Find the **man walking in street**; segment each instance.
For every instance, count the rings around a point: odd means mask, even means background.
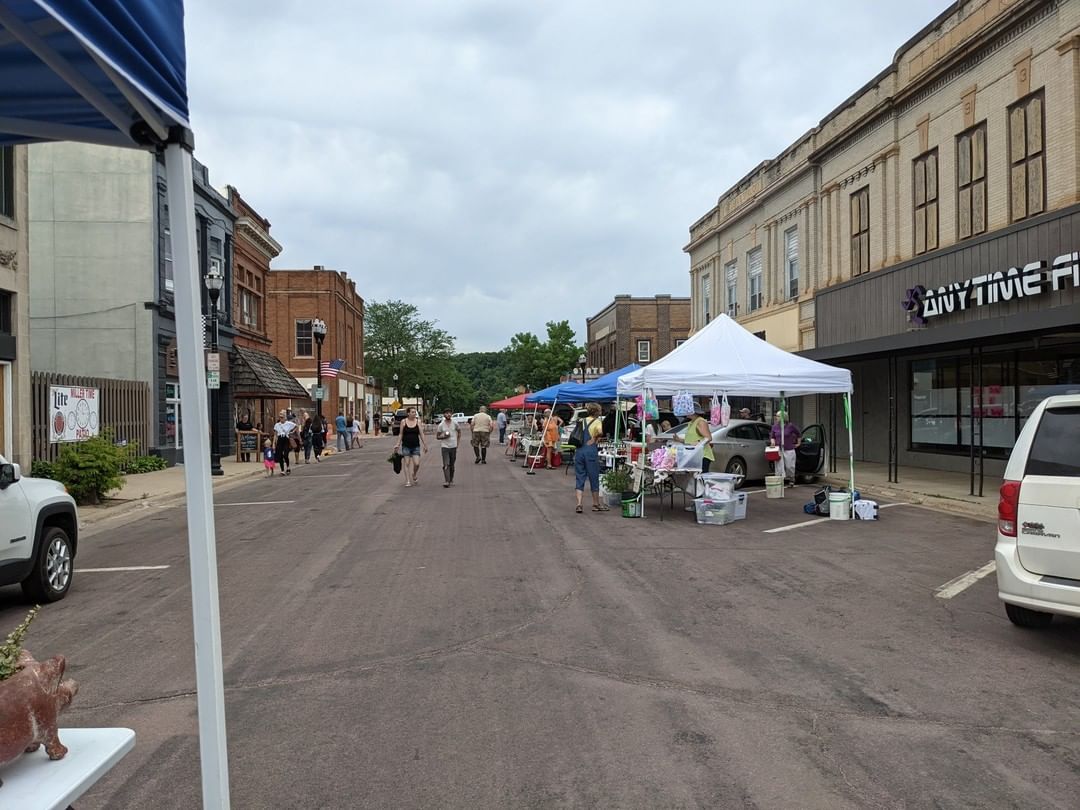
[[[460,426],[452,420],[452,411],[446,409],[442,420],[436,427],[436,438],[440,443],[442,459],[442,467],[444,475],[444,488],[453,486],[457,452],[460,436]]]
[[[343,412],[339,412],[335,420],[335,428],[337,435],[337,442],[338,450],[343,452],[349,449],[350,442],[349,433],[349,426]]]
[[[476,464],[486,464],[486,456],[493,424],[493,420],[487,412],[486,406],[480,406],[479,412],[471,418],[471,429],[472,433],[471,444],[474,451]]]
[[[505,444],[505,436],[508,422],[506,413],[504,410],[500,410],[496,419],[499,435],[499,444]]]

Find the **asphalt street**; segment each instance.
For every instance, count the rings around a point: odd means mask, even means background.
[[[233,808],[759,807],[764,808],[1075,808],[1080,794],[1080,622],[1059,619],[1047,632],[1012,628],[998,602],[993,574],[946,600],[934,594],[943,584],[992,560],[993,526],[904,504],[882,510],[879,522],[810,521],[800,508],[813,490],[801,487],[779,501],[751,494],[748,519],[728,526],[697,526],[680,505],[661,515],[652,500],[646,520],[573,511],[572,477],[557,470],[529,476],[494,450],[488,465],[473,465],[465,447],[456,488],[443,489],[436,454],[425,457],[418,487],[407,489],[386,463],[387,441],[269,480],[257,480],[222,494],[216,512]],[[26,646],[39,657],[63,653],[82,689],[64,719],[68,726],[127,726],[137,731],[136,748],[77,804],[78,808],[195,808],[201,803],[190,601],[183,509],[147,509],[125,525],[102,526],[82,539],[76,569],[169,566],[158,570],[78,572],[69,598],[41,611]],[[6,633],[26,609],[17,588],[0,590],[0,616]]]

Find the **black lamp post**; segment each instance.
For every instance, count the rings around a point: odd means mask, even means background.
[[[224,280],[220,267],[212,263],[204,279],[204,283],[208,293],[211,311],[211,352],[217,357],[219,341],[218,301],[223,286]],[[224,474],[221,465],[220,442],[219,389],[215,387],[210,390],[211,422],[211,452],[210,463],[212,476],[220,476]]]
[[[583,385],[586,381],[586,369],[585,365],[587,361],[586,355],[583,352],[578,359],[579,366],[581,371],[582,381]]]
[[[321,382],[322,378],[321,367],[321,351],[324,339],[327,333],[327,326],[325,322],[318,318],[312,320],[312,331],[314,339],[316,343],[317,381],[316,406],[316,413],[319,418],[319,424],[321,429],[321,424],[323,395]]]
[[[419,383],[415,383],[416,398],[420,404],[418,408],[418,417],[423,418],[423,402],[420,396],[420,387]]]

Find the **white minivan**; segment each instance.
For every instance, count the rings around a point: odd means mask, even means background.
[[[1021,627],[1046,627],[1056,614],[1080,617],[1080,394],[1049,397],[1037,406],[1020,433],[1010,457],[1000,491],[995,559],[999,594],[1011,622]]]

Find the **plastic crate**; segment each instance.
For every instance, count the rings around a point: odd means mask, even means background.
[[[700,498],[694,500],[697,519],[698,524],[724,525],[734,522],[736,518],[737,499],[717,500],[705,498]]]

